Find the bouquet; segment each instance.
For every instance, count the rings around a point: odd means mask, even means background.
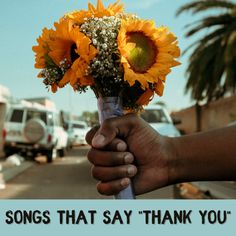
[[[70,12],[61,17],[58,22],[54,22],[54,28],[49,29],[45,28],[42,30],[42,34],[37,40],[37,45],[32,48],[35,53],[35,67],[41,70],[37,77],[43,78],[43,84],[54,93],[68,84],[70,84],[74,90],[81,93],[86,92],[88,87],[93,90],[98,100],[98,107],[100,124],[106,119],[111,117],[120,116],[128,112],[137,112],[150,102],[155,94],[162,96],[167,75],[171,72],[171,68],[180,64],[176,59],[180,56],[180,51],[178,45],[177,38],[164,26],[156,27],[154,21],[141,19],[135,14],[126,13],[122,4],[118,0],[114,4],[110,4],[107,8],[103,5],[102,0],[97,0],[97,6],[88,3],[88,10],[83,10]],[[134,198],[132,191],[132,186],[130,186],[115,197],[119,198]]]

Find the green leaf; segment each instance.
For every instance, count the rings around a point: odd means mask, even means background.
[[[57,67],[57,66],[52,59],[48,54],[45,54],[44,56],[46,64],[46,66],[50,68],[51,67]]]

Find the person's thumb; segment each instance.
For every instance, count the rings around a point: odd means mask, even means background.
[[[99,129],[94,136],[92,140],[92,146],[95,148],[102,148],[111,143],[114,138],[117,137],[123,137],[125,138],[134,125],[135,123],[136,117],[137,119],[136,115],[125,115],[123,116],[109,119],[105,120]]]
[[[98,131],[99,127],[100,126],[96,126],[92,128],[87,132],[85,139],[86,141],[89,145],[92,145],[92,140],[97,131]]]

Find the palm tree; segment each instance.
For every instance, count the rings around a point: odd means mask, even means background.
[[[218,99],[226,94],[233,94],[236,90],[236,4],[231,1],[221,0],[198,0],[187,4],[178,9],[177,14],[178,15],[189,10],[192,14],[203,13],[213,9],[217,9],[220,11],[215,12],[215,15],[205,16],[204,18],[186,26],[187,30],[186,37],[190,37],[202,31],[207,29],[206,34],[199,40],[186,49],[187,52],[190,48],[194,48],[191,53],[187,70],[187,77],[186,92],[191,92],[192,98],[198,102],[201,101],[205,101],[209,102]]]

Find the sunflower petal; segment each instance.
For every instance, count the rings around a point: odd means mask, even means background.
[[[70,80],[74,78],[75,76],[75,74],[73,70],[71,69],[69,69],[64,75],[62,79],[59,83],[59,86],[60,88],[63,87],[70,82]]]
[[[141,106],[144,105],[148,105],[151,100],[152,100],[154,93],[151,89],[147,89],[136,102],[136,104]]]
[[[54,82],[51,86],[51,91],[54,93],[56,93],[58,88],[57,84],[55,83]]]
[[[96,12],[96,8],[90,3],[88,3],[88,8],[91,13],[92,13]]]
[[[103,11],[105,9],[103,4],[102,1],[103,0],[97,0],[97,11]]]
[[[155,91],[157,95],[162,96],[163,95],[164,87],[164,82],[162,80],[158,80],[158,82],[155,87]]]

